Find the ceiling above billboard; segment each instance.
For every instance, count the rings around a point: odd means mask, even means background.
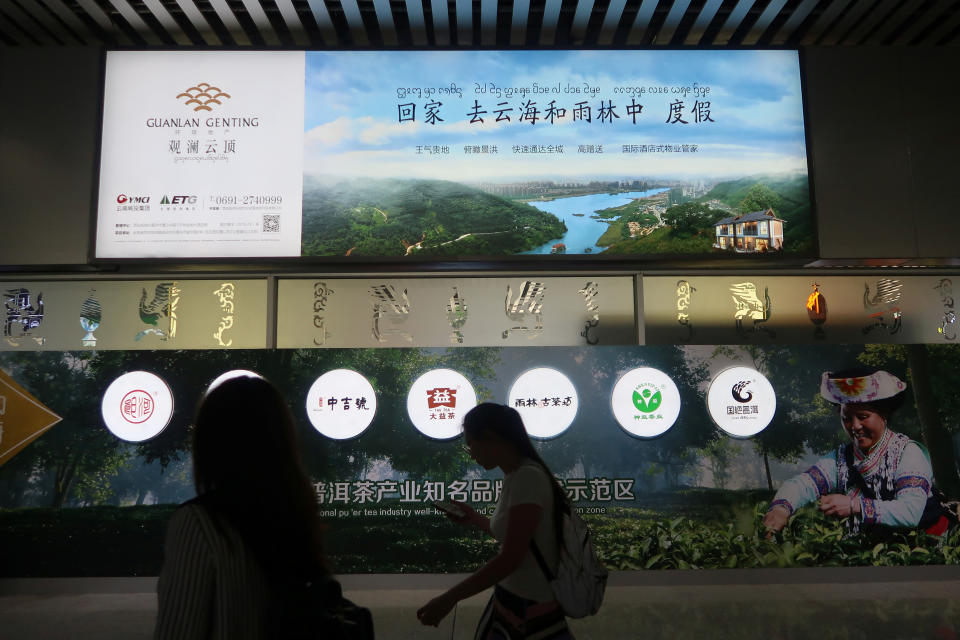
[[[651,0],[640,2],[580,0],[573,2],[500,2],[485,0],[476,3],[411,0],[390,3],[385,0],[248,0],[233,2],[194,0],[159,1],[113,0],[108,1],[20,0],[0,7],[0,45],[45,45],[80,44],[116,46],[166,46],[405,47],[448,46],[467,47],[575,47],[669,46],[673,47],[855,45],[930,45],[958,43],[960,9],[950,0],[877,3],[872,0],[797,0],[790,2]]]

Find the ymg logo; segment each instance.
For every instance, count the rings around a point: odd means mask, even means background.
[[[185,105],[193,105],[193,110],[197,112],[202,111],[212,112],[212,105],[222,105],[222,100],[231,98],[231,96],[223,91],[218,87],[210,85],[209,83],[202,82],[185,90],[176,96],[178,100],[183,99]]]
[[[150,200],[150,196],[128,196],[124,194],[119,194],[116,199],[117,204],[148,204]]]

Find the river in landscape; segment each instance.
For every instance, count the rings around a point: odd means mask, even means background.
[[[543,211],[554,214],[565,222],[568,230],[561,239],[553,239],[541,246],[525,252],[523,254],[549,254],[554,244],[563,243],[566,247],[566,253],[571,254],[598,253],[604,249],[595,243],[608,228],[608,222],[592,218],[596,211],[624,205],[634,199],[647,197],[669,190],[665,188],[658,188],[645,191],[627,192],[612,194],[606,193],[560,198],[548,201],[532,201],[528,203]]]

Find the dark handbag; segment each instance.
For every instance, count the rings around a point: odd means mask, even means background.
[[[288,640],[374,640],[373,617],[369,609],[359,606],[343,597],[340,584],[333,577],[325,576],[311,582],[276,585],[273,596],[273,604],[267,617],[266,637]]]
[[[931,496],[927,498],[924,509],[917,527],[934,535],[942,534],[944,529],[941,520],[945,518],[949,527],[957,523],[957,516],[946,504],[947,500],[945,495],[938,487],[933,487]],[[873,500],[877,498],[876,494],[867,484],[859,470],[854,466],[852,445],[846,445],[844,449],[844,456],[849,472],[849,479],[861,492],[867,498]]]
[[[322,574],[310,580],[301,580],[291,577],[284,578],[267,575],[269,594],[264,624],[263,637],[279,640],[374,640],[373,620],[370,610],[359,606],[343,597],[341,586],[332,576]],[[185,504],[194,503],[204,508],[211,516],[215,527],[220,527],[218,518],[210,505],[210,496],[199,496]]]

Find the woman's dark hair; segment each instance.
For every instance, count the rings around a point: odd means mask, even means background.
[[[898,409],[904,404],[907,394],[904,389],[893,396],[887,398],[871,400],[867,402],[855,403],[870,409],[887,419]],[[833,372],[829,372],[828,377],[833,380],[834,379],[855,378],[868,377],[877,373],[880,369],[869,367],[856,367]],[[836,407],[839,412],[841,405],[836,405]]]
[[[534,447],[526,430],[519,412],[508,406],[485,401],[477,405],[464,416],[463,425],[464,433],[473,439],[484,440],[485,433],[492,433],[502,440],[514,445],[520,455],[537,463],[544,469],[550,479],[554,497],[554,528],[558,545],[562,547],[563,516],[570,513],[570,503],[563,489]]]
[[[193,464],[195,485],[201,503],[233,525],[250,548],[268,577],[273,579],[309,580],[328,573],[322,552],[321,533],[313,490],[298,455],[293,418],[280,392],[270,382],[258,377],[244,376],[226,380],[209,391],[201,400],[197,410],[193,433]]]

